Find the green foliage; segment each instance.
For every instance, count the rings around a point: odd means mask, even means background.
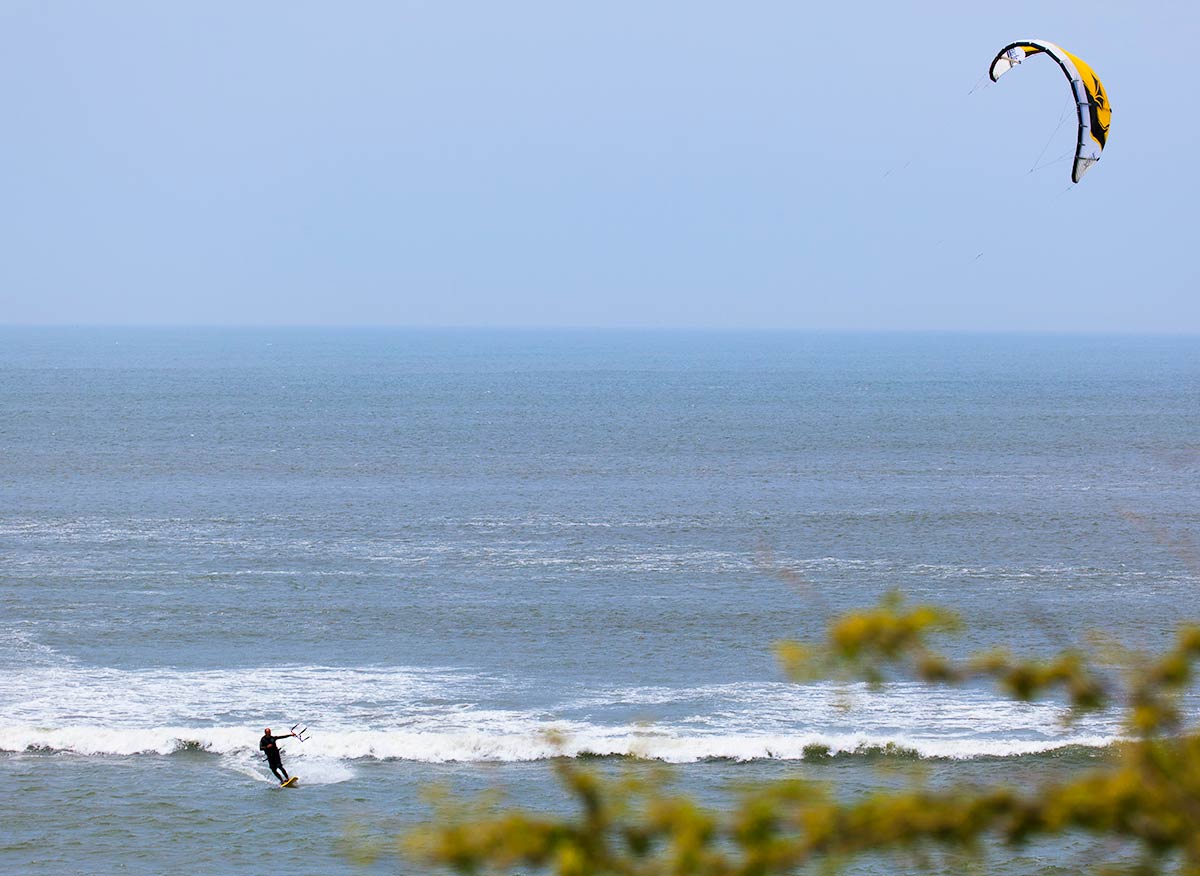
[[[493,800],[464,804],[442,799],[435,820],[408,836],[406,849],[420,861],[466,874],[539,871],[568,876],[669,876],[749,876],[830,870],[863,853],[901,853],[923,862],[928,854],[977,855],[986,839],[1017,845],[1070,832],[1089,833],[1102,840],[1119,840],[1141,851],[1138,873],[1157,873],[1169,864],[1188,876],[1200,876],[1200,734],[1184,725],[1177,700],[1193,680],[1194,664],[1200,656],[1200,626],[1182,627],[1173,648],[1156,659],[1133,660],[1121,682],[1110,666],[1096,664],[1080,651],[1066,651],[1045,660],[1018,659],[999,651],[956,662],[933,649],[933,637],[960,628],[957,616],[931,606],[908,606],[894,593],[874,608],[835,618],[822,644],[783,643],[778,650],[785,669],[798,681],[827,676],[883,684],[895,673],[940,685],[987,680],[1016,700],[1062,697],[1076,715],[1117,706],[1123,709],[1129,736],[1103,764],[1065,781],[1022,790],[1006,786],[882,791],[854,801],[840,801],[818,783],[789,779],[747,791],[730,811],[708,811],[683,795],[672,794],[653,774],[610,779],[565,758],[556,764],[557,774],[579,809],[572,818],[499,809]],[[813,758],[829,757],[828,750],[812,749]]]

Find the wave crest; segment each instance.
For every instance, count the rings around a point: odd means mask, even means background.
[[[1100,749],[1119,741],[1115,736],[1085,735],[1047,739],[1012,739],[887,737],[865,734],[739,735],[692,735],[627,730],[582,732],[565,736],[544,732],[529,734],[436,733],[405,731],[337,731],[318,733],[305,743],[284,743],[287,758],[352,761],[357,759],[407,760],[431,763],[470,762],[522,762],[556,758],[623,757],[683,764],[714,760],[743,761],[766,760],[818,761],[841,757],[872,757],[967,760],[1038,755],[1069,748]],[[56,729],[10,726],[0,728],[0,752],[50,752],[89,756],[171,755],[186,752],[205,752],[222,756],[257,755],[257,731],[239,727],[198,728],[178,727],[134,728],[65,727]]]

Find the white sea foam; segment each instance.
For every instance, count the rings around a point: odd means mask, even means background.
[[[922,758],[966,759],[1031,755],[1072,747],[1100,748],[1118,740],[1109,735],[1067,735],[1054,739],[1029,740],[972,738],[948,739],[903,735],[883,736],[866,733],[739,736],[726,734],[686,735],[671,731],[658,733],[635,727],[584,727],[558,737],[549,726],[527,734],[321,730],[305,742],[284,743],[288,764],[314,781],[342,781],[354,775],[350,761],[364,759],[433,762],[522,762],[559,757],[602,756],[633,757],[681,764],[713,759],[744,761],[764,759],[798,760],[837,755],[911,752]],[[169,755],[193,749],[222,756],[257,772],[256,727],[190,727],[119,728],[84,726],[54,729],[0,724],[0,752],[58,752],[86,756]]]
[[[280,732],[298,719],[309,723],[312,739],[286,742],[288,756],[343,766],[359,758],[431,761],[527,761],[563,755],[632,756],[684,763],[710,759],[801,759],[822,749],[833,755],[890,748],[914,751],[922,757],[965,758],[1033,754],[1067,746],[1104,746],[1119,738],[1120,726],[1112,716],[1093,716],[1068,728],[1063,707],[1052,703],[1013,703],[982,689],[931,688],[909,682],[874,691],[860,685],[799,685],[777,682],[708,685],[575,688],[569,696],[533,695],[515,680],[447,670],[394,667],[289,666],[197,671],[165,668],[134,670],[82,666],[68,661],[41,660],[0,676],[0,751],[43,750],[87,755],[169,755],[190,749],[256,762],[258,737],[264,724]]]

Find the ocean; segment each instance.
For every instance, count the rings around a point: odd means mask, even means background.
[[[445,784],[466,794],[502,785],[514,805],[555,810],[564,800],[552,780],[553,757],[580,757],[600,770],[666,769],[680,788],[719,808],[744,784],[805,775],[852,795],[902,779],[884,767],[918,768],[932,782],[1009,780],[1026,785],[1093,764],[1124,731],[1116,714],[1068,724],[1060,702],[1011,703],[989,688],[788,682],[773,656],[779,640],[816,640],[832,614],[872,604],[890,590],[958,610],[967,629],[943,643],[954,656],[1002,645],[1031,654],[1085,644],[1095,631],[1134,649],[1160,649],[1196,610],[1200,385],[1200,338],[1123,336],[328,329],[0,328],[0,872],[39,874],[288,872],[295,875],[408,872],[409,864],[388,854],[370,864],[358,856],[430,816],[423,790]],[[1083,838],[997,852],[1007,873],[1053,873],[1090,859]],[[256,749],[264,726],[280,733],[300,721],[311,738],[281,744],[298,788],[280,792]],[[902,872],[895,863],[867,864],[865,872]]]

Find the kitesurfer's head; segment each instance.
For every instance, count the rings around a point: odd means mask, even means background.
[[[271,733],[271,727],[270,729],[269,727],[264,729],[264,735],[270,735]]]

